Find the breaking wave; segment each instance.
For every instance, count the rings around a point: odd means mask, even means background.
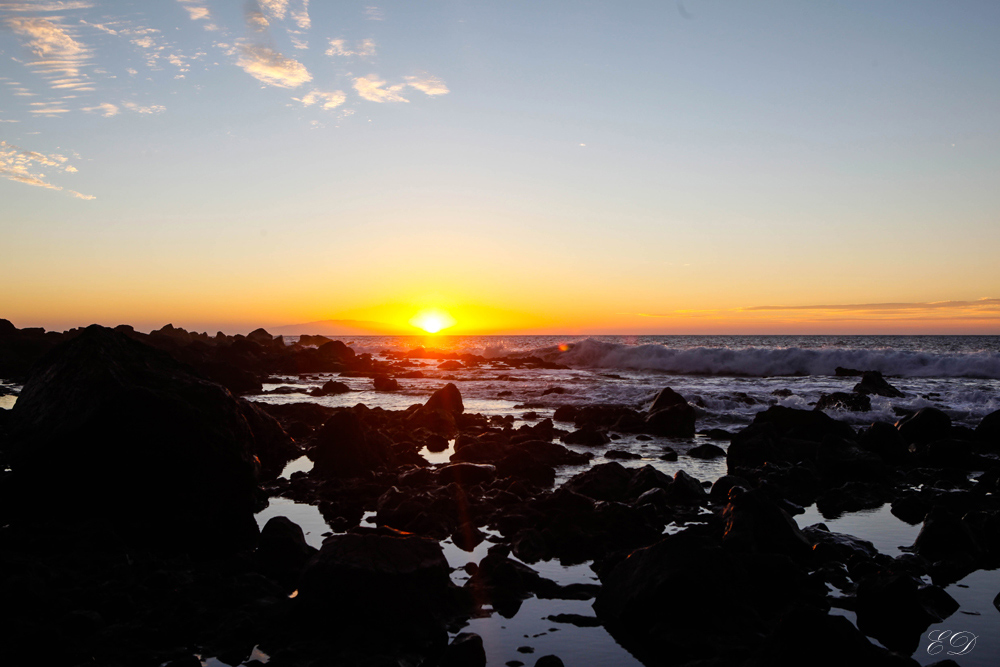
[[[745,348],[701,347],[678,349],[655,344],[625,345],[587,339],[561,348],[554,346],[535,350],[534,354],[550,361],[578,368],[610,368],[659,371],[674,374],[756,377],[779,376],[834,375],[837,367],[861,370],[877,370],[888,376],[907,377],[944,377],[1000,379],[1000,354],[992,352],[956,353],[951,354],[880,349],[871,350],[836,348],[807,349],[795,347],[777,348],[749,347]]]

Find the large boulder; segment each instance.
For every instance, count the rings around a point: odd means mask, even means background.
[[[319,553],[307,564],[301,576],[295,605],[303,621],[350,635],[378,635],[379,641],[411,643],[428,641],[443,650],[448,638],[445,623],[455,612],[459,594],[450,577],[450,568],[439,543],[435,540],[383,528],[376,532],[349,533],[327,537]]]
[[[975,430],[975,435],[977,439],[985,443],[991,449],[1000,448],[1000,409],[985,416]]]
[[[645,420],[644,431],[656,435],[667,437],[690,437],[694,436],[696,415],[695,410],[681,395],[668,388],[664,388],[656,397]]]
[[[925,407],[912,414],[897,421],[896,426],[905,443],[912,444],[924,445],[934,441],[946,439],[950,435],[952,424],[950,417],[941,410],[931,407]]]
[[[937,586],[926,585],[909,575],[879,572],[868,577],[859,584],[857,590],[857,625],[862,632],[876,639],[889,649],[909,654],[917,648],[929,625],[942,621],[958,610],[959,604],[947,593]]]
[[[278,428],[273,419],[235,399],[226,389],[199,377],[165,353],[146,346],[117,331],[94,325],[39,359],[13,410],[11,461],[26,511],[67,520],[105,519],[130,537],[157,547],[184,550],[242,546],[253,542],[259,534],[253,516],[257,493],[254,424]]]
[[[661,664],[665,650],[670,652],[670,664],[743,664],[778,618],[796,605],[808,602],[822,605],[823,588],[808,581],[806,572],[786,557],[772,554],[747,554],[724,548],[712,537],[689,529],[633,552],[602,577],[602,587],[593,605],[598,617],[613,636],[646,664]]]
[[[851,440],[855,438],[855,431],[847,424],[837,421],[820,411],[812,410],[802,410],[780,406],[772,406],[765,410],[756,414],[750,427],[769,425],[773,427],[778,435],[782,437],[797,439],[814,442],[821,442],[828,436]]]
[[[880,371],[865,371],[862,375],[862,379],[853,389],[854,393],[866,395],[872,394],[885,397],[896,398],[900,398],[905,397],[903,393],[886,381]]]
[[[295,584],[303,567],[318,551],[306,543],[302,528],[283,515],[270,518],[261,531],[260,540],[255,555],[258,566],[263,573],[289,586]]]
[[[391,459],[391,449],[377,438],[368,438],[363,424],[355,412],[347,408],[333,414],[313,435],[309,442],[308,457],[315,462],[314,473],[321,476],[342,477],[353,477],[365,475],[389,463]]]
[[[755,553],[779,553],[800,560],[808,556],[812,548],[812,544],[799,528],[796,522],[780,507],[760,490],[730,493],[730,502],[724,508],[725,529],[723,545],[730,549]]]
[[[239,404],[241,413],[246,420],[254,435],[254,451],[260,462],[260,476],[262,480],[276,479],[282,472],[286,463],[303,454],[276,419],[269,414],[258,404],[240,399]]]
[[[434,392],[425,404],[426,409],[436,410],[439,409],[456,415],[460,414],[464,411],[464,407],[461,394],[457,387],[453,383],[449,383],[444,387]]]

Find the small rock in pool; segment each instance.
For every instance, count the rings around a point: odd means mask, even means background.
[[[563,661],[558,657],[554,655],[547,655],[539,658],[535,663],[535,667],[564,667]]]
[[[534,652],[534,648],[533,648],[529,646],[522,646],[515,649],[519,652],[522,653],[529,654]]]
[[[640,459],[641,455],[621,450],[609,450],[604,454],[605,458],[614,459],[630,460],[633,459]]]
[[[704,444],[693,448],[688,451],[688,455],[692,457],[704,459],[712,459],[726,456],[726,452],[721,448],[712,444]]]
[[[598,627],[602,625],[599,619],[594,616],[587,616],[569,613],[551,615],[545,618],[558,623],[564,623],[574,625],[578,627]]]

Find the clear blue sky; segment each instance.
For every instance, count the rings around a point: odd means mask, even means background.
[[[21,326],[65,327],[99,321],[233,330],[330,318],[401,318],[407,306],[478,307],[497,328],[597,331],[862,330],[1000,330],[1000,75],[1000,2],[406,2],[373,4],[311,0],[114,2],[0,2],[0,281],[0,314]]]

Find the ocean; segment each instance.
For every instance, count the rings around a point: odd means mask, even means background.
[[[534,356],[567,366],[569,370],[519,370],[511,373],[488,364],[454,371],[440,371],[434,359],[414,359],[410,370],[422,370],[426,378],[400,380],[401,390],[394,394],[374,391],[368,378],[341,379],[358,392],[316,400],[326,405],[352,405],[357,402],[399,410],[424,398],[446,378],[457,383],[470,412],[519,415],[528,410],[543,412],[567,404],[612,403],[641,408],[648,404],[661,388],[668,386],[683,395],[699,409],[698,428],[733,428],[750,423],[754,414],[774,404],[810,409],[821,395],[838,391],[850,392],[858,378],[836,376],[836,369],[878,370],[906,395],[901,399],[873,398],[870,413],[831,412],[832,416],[857,424],[898,420],[898,413],[930,406],[941,408],[958,424],[974,426],[985,415],[1000,408],[1000,336],[606,336],[584,337],[530,336],[434,336],[370,337],[344,339],[356,351],[383,359],[421,347],[497,359],[506,356]],[[262,401],[300,400],[292,397],[261,396]],[[542,393],[557,386],[565,393]],[[316,386],[329,378],[317,375]]]

